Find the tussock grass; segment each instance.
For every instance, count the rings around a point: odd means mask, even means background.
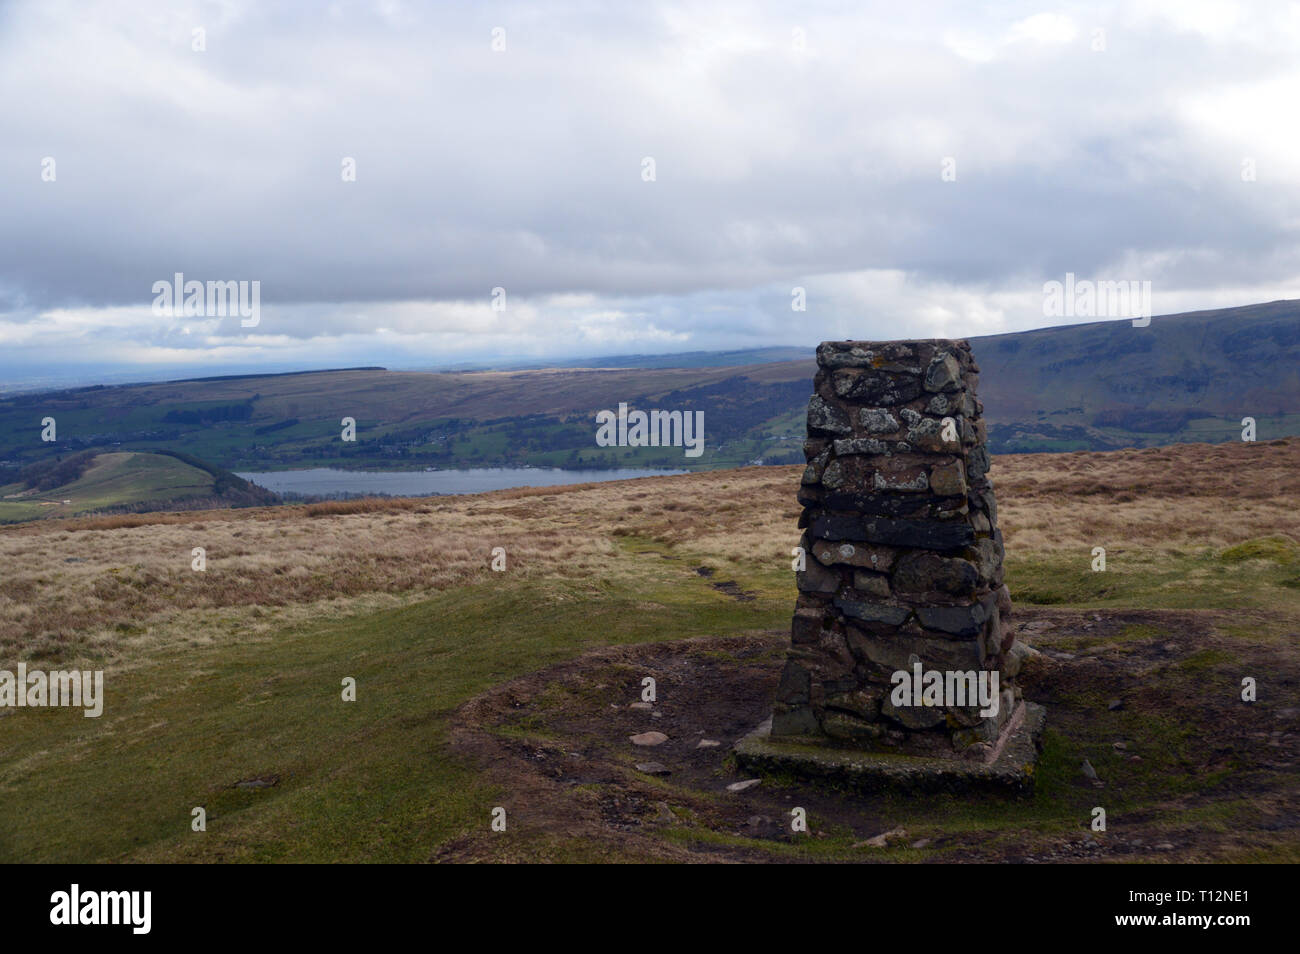
[[[531,488],[462,497],[363,499],[274,508],[130,515],[50,521],[0,530],[0,666],[25,657],[119,668],[163,649],[269,637],[281,626],[419,602],[442,591],[487,580],[492,548],[505,546],[510,578],[586,581],[591,587],[628,578],[631,564],[620,558],[631,541],[730,575],[743,570],[762,589],[790,592],[790,551],[798,543],[797,466],[738,470],[560,487]],[[1200,556],[1221,549],[1220,571],[1239,560],[1269,559],[1283,573],[1300,537],[1294,502],[1300,495],[1300,439],[1261,444],[1185,445],[1106,453],[1008,455],[996,459],[993,471],[1008,554],[1008,577],[1028,602],[1117,605],[1164,590],[1154,605],[1181,605],[1178,590],[1215,590],[1217,606],[1252,596],[1254,576],[1272,586],[1274,571],[1222,577]],[[1093,545],[1107,548],[1108,572],[1086,573]],[[208,571],[191,571],[191,549],[205,547]]]

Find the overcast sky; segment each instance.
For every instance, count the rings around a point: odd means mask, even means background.
[[[9,379],[64,370],[444,365],[463,361],[814,344],[822,339],[965,336],[1077,321],[1043,317],[1043,283],[1074,272],[1080,279],[1150,281],[1155,314],[1300,296],[1300,5],[1179,0],[1104,4],[940,3],[403,3],[46,3],[0,3],[0,374]],[[153,314],[153,285],[179,272],[187,279],[260,281],[261,322]],[[807,311],[792,311],[792,288],[806,288]],[[492,289],[505,288],[505,310],[493,310]]]

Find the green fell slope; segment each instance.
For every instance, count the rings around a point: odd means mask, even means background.
[[[239,505],[271,502],[274,495],[196,460],[184,460],[172,455],[132,452],[90,453],[90,463],[76,479],[51,487],[40,485],[34,487],[21,480],[0,486],[0,524],[107,511],[138,510],[157,510],[201,503],[208,506]]]
[[[723,468],[752,463],[802,463],[803,417],[816,368],[809,340],[806,359],[725,365],[735,354],[715,353],[716,366],[593,368],[432,373],[363,368],[270,375],[248,375],[18,395],[0,400],[0,467],[21,467],[55,454],[113,444],[125,450],[185,452],[235,471],[331,466],[359,469],[498,466]],[[969,339],[982,370],[980,386],[992,452],[1100,450],[1240,439],[1242,417],[1254,417],[1260,441],[1300,433],[1300,301],[1282,301],[1155,318],[1144,328],[1127,320],[1110,320]],[[699,458],[684,458],[681,447],[597,447],[595,414],[625,402],[632,407],[705,413],[705,451]],[[37,439],[43,418],[58,420],[58,449]],[[343,418],[356,421],[356,441],[341,441]]]

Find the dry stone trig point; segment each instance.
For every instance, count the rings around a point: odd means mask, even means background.
[[[827,777],[865,787],[954,790],[983,787],[1029,789],[1044,715],[1041,707],[1023,702],[1016,680],[1020,657],[1009,622],[1012,608],[1002,569],[1003,547],[991,479],[981,403],[976,396],[978,369],[967,341],[824,342],[817,350],[818,369],[808,409],[805,471],[798,492],[805,568],[797,574],[798,594],[787,661],[778,688],[772,719],[737,745],[737,759],[744,767]],[[985,703],[996,694],[996,704],[982,706],[975,685],[983,683]],[[899,690],[903,672],[914,689]],[[921,697],[920,683],[935,691]]]

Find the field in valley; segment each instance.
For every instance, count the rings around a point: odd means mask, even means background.
[[[0,861],[860,860],[869,861],[1055,860],[1300,861],[1300,793],[1295,771],[1300,718],[1300,438],[1248,444],[1184,445],[1106,453],[998,456],[993,467],[1019,634],[1040,652],[1023,675],[1026,696],[1048,706],[1048,732],[1032,799],[856,798],[776,779],[736,796],[727,748],[768,710],[795,597],[790,551],[796,542],[798,467],[754,468],[467,497],[335,502],[291,507],[46,520],[0,529],[0,667],[105,669],[107,702],[99,720],[72,710],[0,709]],[[628,734],[661,728],[671,740],[650,754],[627,743]],[[630,708],[647,673],[659,681],[655,712]],[[792,805],[808,807],[811,834],[792,836],[784,822]],[[1259,702],[1239,701],[1243,676],[1259,680]],[[1107,807],[1108,832],[1089,832],[1092,807]],[[491,810],[506,808],[508,831],[490,831]],[[193,807],[206,808],[207,832],[191,831]],[[207,571],[190,570],[194,546],[206,548]],[[1106,548],[1107,572],[1090,570],[1096,546]],[[345,677],[356,679],[356,702],[339,698]],[[489,569],[495,547],[506,549],[505,572]],[[651,757],[672,774],[637,771]],[[1079,771],[1085,758],[1095,767],[1100,787]],[[881,848],[863,842],[900,828]]]

